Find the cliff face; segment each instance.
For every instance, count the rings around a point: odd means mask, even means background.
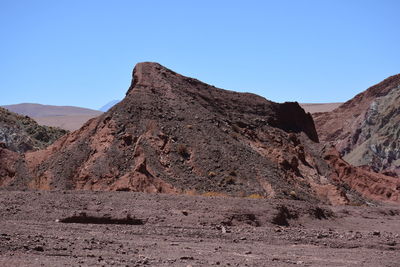
[[[12,151],[21,153],[25,151],[42,149],[51,144],[67,132],[67,131],[61,129],[39,125],[32,119],[26,116],[21,116],[6,109],[0,107],[0,142],[3,148],[6,148]]]
[[[194,193],[221,194],[233,196],[279,197],[301,199],[309,201],[321,201],[336,204],[345,204],[351,201],[364,201],[362,197],[352,191],[344,179],[346,175],[338,175],[337,168],[332,166],[329,160],[324,159],[323,145],[319,144],[312,117],[304,112],[297,103],[274,103],[254,94],[240,93],[219,89],[196,80],[178,74],[156,63],[138,63],[134,70],[132,83],[124,100],[100,116],[89,121],[80,129],[61,138],[51,146],[44,150],[26,153],[19,161],[19,166],[12,177],[2,182],[3,186],[18,188],[57,189],[111,190],[174,193]],[[375,199],[397,201],[399,195],[394,191],[389,197],[382,191],[371,193]],[[354,180],[361,178],[355,175]]]
[[[317,129],[321,140],[325,142],[332,142],[346,161],[357,166],[367,166],[376,172],[381,172],[389,175],[396,176],[400,176],[400,84],[400,75],[395,75],[370,88],[342,105],[338,108],[331,112],[314,114]]]

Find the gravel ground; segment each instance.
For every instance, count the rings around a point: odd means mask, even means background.
[[[1,190],[0,195],[0,266],[206,266],[293,266],[400,266],[400,206],[352,207],[319,206],[299,201],[234,198],[134,193],[126,192],[46,191],[11,191]]]

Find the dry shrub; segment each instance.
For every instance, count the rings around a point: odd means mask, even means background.
[[[252,194],[248,196],[247,197],[247,198],[254,199],[263,199],[264,197],[259,194]]]
[[[224,179],[224,183],[228,185],[232,185],[236,184],[236,179],[233,177],[228,177]]]
[[[208,178],[209,176],[211,178],[216,176],[216,173],[212,171],[211,170],[208,174]]]
[[[220,192],[216,192],[210,191],[212,192],[206,192],[202,194],[202,196],[209,197],[228,197],[228,195]]]
[[[178,154],[185,158],[189,158],[190,156],[190,155],[186,146],[187,145],[182,144],[178,144],[176,150]]]
[[[277,209],[277,213],[275,214],[274,215],[272,219],[272,223],[277,225],[284,226],[289,226],[289,222],[288,220],[292,219],[296,219],[298,218],[298,214],[296,212],[289,210],[285,205],[284,207],[283,205],[276,208]]]
[[[195,189],[188,189],[184,191],[183,194],[187,195],[192,196],[198,195]]]
[[[294,199],[298,199],[297,193],[296,192],[292,190],[292,191],[289,192],[289,196]]]
[[[327,219],[333,217],[334,217],[334,212],[328,209],[323,208],[316,206],[318,207],[313,208],[309,210],[309,214],[314,218],[321,220],[323,219]]]
[[[235,170],[233,170],[229,172],[229,175],[234,176],[235,176],[236,178],[237,174]]]

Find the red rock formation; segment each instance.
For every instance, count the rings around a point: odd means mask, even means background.
[[[12,179],[14,179],[16,172],[16,167],[15,163],[17,162],[19,157],[18,153],[6,149],[4,144],[0,144],[0,186],[5,186],[9,184]]]
[[[256,193],[262,195],[284,195],[295,189],[300,197],[313,198],[313,193],[302,185],[297,186],[296,177],[302,175],[297,168],[295,155],[284,153],[277,158],[271,157],[263,157],[250,146],[260,143],[281,152],[283,143],[290,147],[298,144],[287,143],[289,132],[298,133],[303,132],[315,141],[318,141],[312,118],[295,103],[276,104],[252,94],[244,94],[218,89],[191,78],[184,77],[155,63],[141,63],[136,66],[133,73],[133,81],[124,100],[105,114],[88,122],[82,129],[63,138],[47,150],[26,154],[26,161],[33,174],[33,178],[29,185],[33,187],[81,189],[96,190],[127,190],[153,192],[181,192],[189,189],[201,192],[215,191],[235,195]]]
[[[361,166],[366,165],[376,172],[383,172],[400,177],[400,74],[390,77],[378,84],[359,94],[336,109],[330,112],[313,114],[316,124],[317,131],[322,142],[332,142],[338,150],[345,160],[356,166]]]
[[[20,160],[22,168],[17,168],[16,173],[7,184],[13,187],[47,189],[124,190],[151,192],[174,193],[196,192],[201,193],[221,193],[233,196],[247,196],[256,194],[268,198],[279,197],[328,202],[334,204],[346,204],[352,199],[353,191],[343,186],[347,181],[345,176],[332,176],[332,162],[324,160],[321,154],[322,145],[317,143],[318,139],[311,116],[305,113],[297,103],[274,103],[254,94],[233,92],[216,88],[194,79],[182,76],[156,63],[140,63],[134,69],[132,83],[124,100],[102,115],[89,121],[80,129],[61,138],[51,146],[44,150],[26,153]],[[393,195],[386,198],[393,200]]]
[[[382,201],[399,202],[400,200],[400,179],[373,172],[360,168],[354,167],[342,159],[337,151],[334,147],[330,147],[325,153],[324,159],[330,164],[335,171],[332,173],[330,178],[337,183],[355,190],[364,196],[370,199]]]

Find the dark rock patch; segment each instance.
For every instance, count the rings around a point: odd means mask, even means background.
[[[125,218],[114,218],[107,216],[92,216],[88,215],[85,213],[81,213],[78,215],[76,215],[69,217],[64,218],[59,220],[59,222],[64,223],[68,223],[89,224],[113,224],[134,225],[144,225],[145,221],[141,219],[133,218],[132,219],[129,215]]]

